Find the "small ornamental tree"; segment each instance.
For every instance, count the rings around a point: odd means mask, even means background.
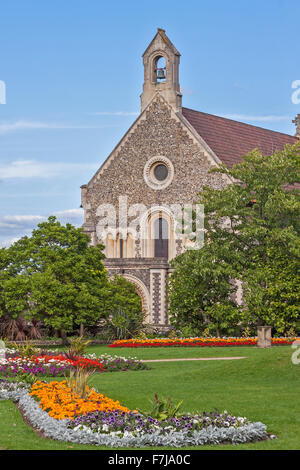
[[[47,222],[40,223],[37,229],[33,230],[31,237],[24,237],[8,248],[0,249],[0,314],[16,318],[22,315],[29,319],[34,318],[43,321],[45,325],[68,332],[81,324],[88,325],[93,323],[105,313],[103,309],[103,300],[109,293],[109,283],[102,260],[104,257],[101,244],[95,247],[89,245],[89,238],[80,228],[76,228],[70,224],[62,225],[52,215]]]

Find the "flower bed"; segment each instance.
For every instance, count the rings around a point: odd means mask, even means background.
[[[105,354],[97,358],[95,354],[89,354],[72,360],[61,354],[56,351],[52,352],[47,351],[38,356],[27,357],[23,358],[18,356],[17,352],[13,350],[7,350],[5,359],[0,360],[0,375],[7,377],[15,377],[19,374],[32,374],[39,377],[48,376],[57,377],[64,376],[69,369],[79,367],[89,370],[93,369],[97,372],[107,372],[133,370],[139,370],[148,369],[148,366],[135,358],[127,358],[115,356],[115,357]]]
[[[140,339],[132,338],[134,339],[122,340],[117,340],[108,346],[111,347],[131,348],[150,347],[208,347],[218,347],[241,346],[255,346],[257,343],[257,338],[178,338],[174,339],[168,338],[146,339]],[[272,345],[276,346],[279,345],[290,345],[299,338],[272,338]]]
[[[98,358],[101,362],[105,370],[111,372],[121,370],[121,371],[130,370],[145,370],[150,368],[146,364],[134,357],[129,357],[111,356],[107,354],[101,354]],[[89,357],[94,357],[96,356],[90,353]]]
[[[66,381],[59,382],[55,381],[48,383],[37,381],[32,386],[29,395],[37,398],[42,409],[48,412],[49,416],[60,420],[66,418],[74,419],[74,417],[94,411],[116,411],[126,413],[130,411],[129,409],[120,405],[119,401],[114,401],[90,388],[87,386],[87,398],[82,398],[79,394],[72,392]]]
[[[69,423],[69,427],[73,429],[89,429],[95,432],[99,432],[124,436],[130,435],[135,436],[142,435],[146,433],[157,433],[160,435],[166,435],[172,432],[184,432],[190,437],[196,431],[213,426],[219,428],[227,428],[232,427],[237,428],[251,423],[246,417],[235,417],[231,415],[226,411],[220,413],[217,411],[210,413],[205,412],[200,415],[195,415],[185,414],[168,419],[160,420],[135,412],[124,413],[118,411],[114,412],[96,411],[96,412],[84,414],[75,418],[72,423]]]
[[[51,376],[55,377],[60,376],[64,376],[67,371],[71,368],[81,367],[87,369],[93,369],[99,372],[104,372],[104,367],[98,360],[94,360],[85,358],[79,358],[75,360],[68,359],[63,356],[33,356],[29,358],[11,357],[1,360],[0,369],[0,375],[7,377],[15,377],[19,374],[32,374],[36,376]]]
[[[249,422],[246,418],[234,417],[226,412],[197,415],[193,416],[187,415],[162,422],[135,412],[122,410],[118,405],[114,411],[101,409],[73,418],[54,418],[45,410],[49,403],[45,403],[41,406],[44,395],[53,396],[56,385],[46,392],[43,386],[39,384],[32,391],[41,396],[41,403],[37,402],[24,388],[16,388],[16,384],[12,385],[7,382],[0,380],[0,399],[12,398],[17,401],[20,408],[30,423],[37,429],[43,432],[46,437],[63,441],[84,444],[105,445],[111,447],[126,447],[167,446],[176,447],[228,443],[236,444],[266,439],[269,437],[265,425],[260,422]],[[103,395],[98,394],[101,398],[99,405],[104,401]]]

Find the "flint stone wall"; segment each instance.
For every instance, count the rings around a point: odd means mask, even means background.
[[[118,196],[128,196],[128,206],[134,204],[143,204],[148,208],[155,204],[191,204],[197,200],[197,195],[205,184],[217,188],[222,188],[226,183],[220,174],[207,174],[213,166],[199,146],[195,143],[179,120],[172,117],[170,107],[158,97],[149,107],[125,140],[125,142],[119,145],[84,189],[83,207],[85,208],[85,223],[95,227],[98,222],[96,212],[99,205],[106,203],[112,204],[115,208],[118,216]],[[163,190],[156,190],[149,187],[144,180],[143,173],[146,162],[151,158],[159,155],[164,156],[171,160],[174,166],[174,176],[171,184]]]
[[[197,202],[197,195],[205,184],[220,189],[228,184],[221,174],[209,174],[209,170],[217,165],[207,155],[207,150],[203,148],[167,103],[158,95],[141,115],[88,184],[82,187],[82,202],[85,212],[84,230],[91,235],[92,244],[104,242],[97,237],[96,230],[99,217],[96,213],[100,204],[111,204],[115,207],[117,227],[118,226],[119,196],[127,196],[127,207],[134,204],[143,204],[148,210],[155,205],[190,204]],[[135,241],[135,258],[118,258],[106,259],[105,263],[110,275],[120,274],[132,280],[142,298],[143,305],[148,311],[147,322],[162,328],[168,326],[166,284],[170,269],[167,260],[160,260],[156,258],[142,258],[141,242]],[[164,189],[159,190],[149,187],[144,178],[144,168],[148,160],[157,156],[167,157],[172,162],[174,169],[174,175],[171,183]],[[182,242],[178,239],[175,246],[176,256],[183,250]],[[137,215],[132,218],[128,217],[128,225]]]

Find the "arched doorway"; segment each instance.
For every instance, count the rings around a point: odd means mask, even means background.
[[[137,293],[140,297],[142,305],[142,310],[144,313],[146,322],[148,323],[152,322],[151,321],[150,296],[147,288],[143,282],[139,279],[132,275],[128,274],[122,274],[123,277],[133,284]]]

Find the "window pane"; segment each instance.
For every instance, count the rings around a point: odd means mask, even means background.
[[[168,223],[165,219],[161,218],[160,218],[155,221],[155,230],[154,251],[154,256],[157,257],[163,257],[168,258]]]
[[[166,179],[168,175],[168,171],[167,167],[163,164],[158,164],[154,169],[154,173],[155,177],[158,181],[162,181]]]

